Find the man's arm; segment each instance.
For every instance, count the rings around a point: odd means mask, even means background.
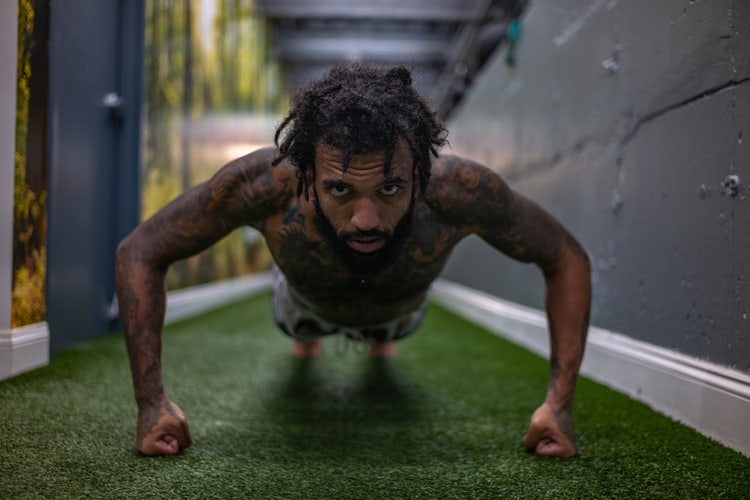
[[[188,190],[140,225],[122,241],[117,250],[115,274],[120,314],[131,368],[136,401],[139,409],[135,449],[137,453],[148,455],[174,454],[191,444],[187,421],[179,407],[168,399],[162,381],[161,358],[161,337],[165,308],[165,274],[170,264],[204,250],[238,226],[245,224],[261,226],[267,211],[274,205],[267,202],[269,187],[271,152],[264,150],[232,162],[221,170],[209,181]]]
[[[529,451],[533,451],[539,455],[569,457],[577,455],[571,414],[577,378],[584,352],[589,320],[591,295],[589,259],[577,241],[566,232],[558,258],[553,261],[538,263],[544,272],[546,287],[546,305],[550,334],[550,373],[547,393],[544,404],[532,415],[530,426],[523,443]]]
[[[539,455],[569,457],[576,454],[571,412],[577,377],[584,351],[588,326],[591,297],[590,264],[586,253],[572,235],[557,221],[537,204],[510,189],[498,175],[475,163],[455,157],[443,158],[436,173],[433,195],[446,209],[455,223],[478,235],[498,250],[519,261],[535,263],[543,272],[546,285],[546,306],[550,335],[550,377],[545,401],[534,413],[524,441],[525,447]]]

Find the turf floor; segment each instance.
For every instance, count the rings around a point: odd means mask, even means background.
[[[275,330],[267,296],[262,296],[167,328],[164,335],[165,382],[170,395],[189,417],[194,447],[175,457],[145,458],[131,454],[136,413],[123,340],[117,333],[56,353],[51,365],[0,383],[0,498],[331,498],[747,498],[750,494],[750,459],[724,447],[626,397],[585,379],[580,381],[575,411],[580,456],[572,460],[544,459],[526,453],[520,444],[529,416],[544,396],[547,362],[433,305],[422,328],[401,343],[399,358],[376,363],[333,339],[326,340],[324,356],[308,362],[289,357],[290,341]]]

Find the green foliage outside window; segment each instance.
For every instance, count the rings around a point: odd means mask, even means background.
[[[31,77],[31,51],[33,42],[34,11],[30,0],[18,0],[18,38],[16,124],[14,176],[14,218],[13,285],[11,297],[11,327],[17,327],[43,321],[45,314],[44,288],[46,263],[44,236],[46,191],[33,191],[28,185],[26,168],[29,102],[30,98],[29,81]]]
[[[265,21],[255,16],[252,0],[148,0],[146,4],[145,83],[142,190],[142,218],[147,218],[184,190],[208,177],[230,159],[228,151],[250,152],[250,145],[271,144],[274,120],[262,133],[252,117],[276,115],[284,98],[280,84],[281,76],[277,66],[268,56],[268,31]],[[168,288],[176,288],[252,272],[267,267],[270,261],[264,253],[262,241],[247,242],[246,234],[238,230],[207,252],[172,267],[168,276]]]

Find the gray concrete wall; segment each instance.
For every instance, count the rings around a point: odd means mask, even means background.
[[[577,234],[592,258],[594,291],[592,324],[645,341],[750,373],[750,119],[750,3],[743,0],[540,0],[531,2],[523,18],[523,32],[517,48],[516,67],[507,67],[502,52],[495,55],[449,122],[452,150],[483,162],[500,173],[516,189],[541,203]],[[498,256],[478,239],[469,239],[457,249],[443,277],[534,307],[542,308],[543,284],[537,270]],[[724,186],[728,176],[738,176],[739,190]]]

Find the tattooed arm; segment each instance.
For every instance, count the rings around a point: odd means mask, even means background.
[[[580,245],[564,227],[538,205],[510,189],[499,176],[479,165],[456,157],[442,158],[434,177],[438,181],[431,185],[433,196],[454,219],[454,223],[478,235],[498,250],[517,260],[535,263],[543,273],[546,285],[546,306],[550,335],[550,377],[545,401],[533,414],[524,442],[525,447],[539,455],[569,457],[577,454],[571,414],[577,377],[584,351],[588,327],[591,293],[589,259]]]
[[[268,210],[275,205],[269,199],[273,191],[272,170],[270,166],[273,150],[262,150],[231,163],[222,169],[209,181],[188,190],[140,225],[122,241],[117,250],[115,274],[119,307],[132,374],[135,396],[139,409],[135,452],[146,455],[174,454],[191,444],[187,421],[179,407],[168,399],[162,382],[161,361],[161,334],[165,309],[165,275],[169,265],[177,260],[193,255],[206,248],[240,225],[247,224],[262,228]]]

